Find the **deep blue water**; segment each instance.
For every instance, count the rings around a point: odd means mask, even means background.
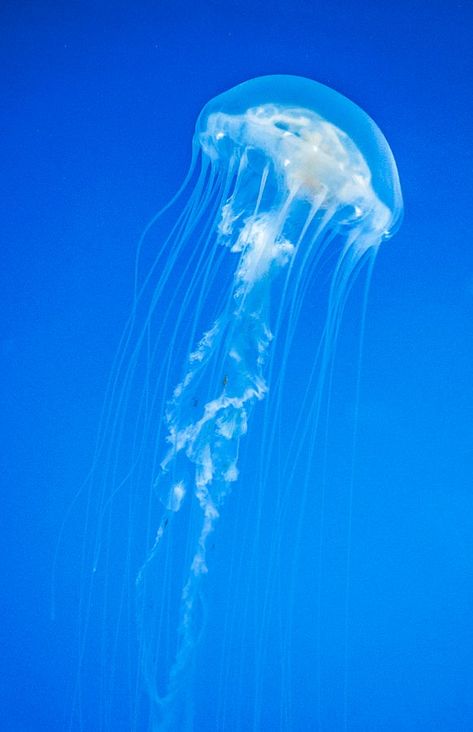
[[[0,609],[0,728],[10,732],[67,730],[77,669],[77,606],[84,518],[81,504],[68,515],[56,582],[56,618],[51,620],[52,565],[61,524],[91,463],[102,402],[115,349],[130,308],[135,246],[149,219],[177,187],[188,165],[194,121],[206,101],[237,83],[262,74],[291,73],[315,79],[345,94],[373,116],[389,140],[399,167],[406,209],[402,230],[380,249],[371,285],[363,353],[352,518],[349,615],[345,616],[346,473],[336,457],[346,449],[356,388],[349,327],[341,344],[332,427],[333,440],[321,570],[314,574],[309,560],[301,563],[297,597],[299,640],[293,677],[298,699],[290,727],[272,716],[267,701],[280,690],[269,672],[264,683],[263,720],[255,729],[320,730],[331,732],[348,731],[464,732],[473,729],[472,623],[473,599],[473,413],[472,364],[473,258],[471,250],[471,95],[473,10],[468,2],[309,2],[33,3],[16,1],[1,6],[2,147],[2,452],[2,597]],[[246,558],[249,518],[235,489],[215,543],[214,571],[208,587],[209,629],[190,692],[196,706],[196,730],[215,731],[216,688],[211,670],[219,655],[219,625],[241,598],[252,607],[252,587],[263,556]],[[234,646],[228,653],[241,665],[223,682],[228,699],[224,730],[251,729],[258,700],[244,704],[248,690],[241,664],[254,651]],[[98,686],[106,674],[93,630],[81,682],[82,730],[103,729]],[[117,669],[110,730],[128,730],[126,670]],[[230,590],[225,559],[233,551],[249,569]],[[114,524],[111,551],[128,535],[126,504]],[[279,638],[277,611],[267,614],[267,641]],[[315,591],[321,594],[319,618],[311,614]],[[122,601],[112,582],[107,602]],[[275,567],[284,585],[285,564]],[[72,729],[81,729],[77,708]],[[315,658],[313,628],[319,639]]]

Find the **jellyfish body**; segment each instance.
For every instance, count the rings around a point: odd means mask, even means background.
[[[150,552],[136,579],[141,668],[152,704],[153,730],[191,728],[191,712],[183,713],[203,624],[202,581],[208,570],[208,542],[220,516],[226,496],[238,482],[242,438],[251,431],[251,414],[257,402],[268,401],[263,434],[251,436],[252,442],[261,438],[266,461],[270,459],[287,361],[297,321],[307,293],[318,288],[318,272],[329,278],[324,323],[318,336],[310,385],[311,414],[317,417],[340,324],[341,315],[353,281],[365,262],[372,261],[380,243],[395,232],[402,217],[402,200],[395,162],[386,140],[372,120],[354,104],[331,89],[310,80],[291,76],[269,76],[248,81],[215,98],[204,107],[197,121],[190,173],[173,206],[188,195],[179,215],[172,221],[157,257],[136,293],[135,304],[118,369],[127,385],[134,376],[139,352],[146,347],[150,352],[142,433],[149,439],[149,424],[163,417],[165,446],[157,428],[149,472],[153,490],[160,498],[163,514],[154,536]],[[179,515],[187,515],[179,577],[171,580],[180,597],[173,605],[167,605],[166,580],[158,593],[155,579],[170,572],[165,538]],[[180,618],[171,642],[161,626],[178,604]],[[182,369],[182,379],[172,384],[176,369]],[[124,387],[118,400],[126,401],[129,386]],[[166,348],[158,346],[166,333]],[[150,332],[156,344],[149,346]]]

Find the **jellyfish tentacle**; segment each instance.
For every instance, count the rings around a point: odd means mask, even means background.
[[[293,198],[294,194],[288,195],[282,214],[274,218],[258,214],[258,205],[244,224],[231,251],[239,256],[234,281],[231,311],[223,313],[210,330],[203,335],[197,347],[189,356],[189,369],[181,383],[175,388],[173,399],[168,408],[168,451],[161,463],[161,478],[173,477],[165,499],[165,511],[179,511],[187,489],[179,475],[176,460],[182,456],[195,465],[193,492],[201,509],[202,522],[188,576],[181,595],[181,618],[178,630],[179,645],[168,677],[167,691],[160,699],[161,710],[167,709],[169,719],[174,714],[173,707],[181,676],[187,672],[189,661],[196,644],[194,608],[199,594],[201,579],[207,573],[206,552],[207,540],[218,519],[220,506],[238,474],[238,451],[240,438],[247,430],[248,415],[254,403],[263,399],[267,391],[264,369],[272,336],[268,322],[268,310],[271,282],[277,271],[288,264],[293,251],[293,245],[281,238],[285,216]],[[217,394],[205,403],[197,419],[190,419],[192,412],[187,408],[194,383],[216,368],[217,354],[222,356],[221,372],[225,375]],[[148,562],[153,560],[163,534],[163,522],[158,530]],[[264,190],[266,175],[262,175],[260,189]],[[138,577],[141,584],[148,561]]]

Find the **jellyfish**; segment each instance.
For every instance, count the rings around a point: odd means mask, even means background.
[[[134,403],[135,425],[128,439],[133,445],[129,471],[118,481],[116,461],[110,460],[112,478],[122,486],[132,479],[135,490],[149,496],[145,534],[149,547],[136,579],[136,616],[138,628],[140,673],[150,702],[152,730],[192,729],[192,680],[196,672],[199,645],[206,631],[205,586],[212,571],[209,556],[229,495],[239,491],[246,444],[253,446],[253,476],[243,531],[256,531],[269,499],[277,525],[275,543],[284,543],[288,521],[301,515],[309,499],[308,481],[300,467],[312,460],[321,431],[324,402],[331,381],[334,355],[344,309],[360,271],[370,271],[380,244],[394,235],[401,222],[403,206],[397,169],[390,147],[375,123],[360,108],[339,93],[313,80],[280,74],[249,80],[212,99],[199,114],[194,134],[190,169],[179,191],[147,228],[137,254],[134,303],[115,364],[104,429],[113,432],[118,445],[129,428],[126,413]],[[311,343],[310,354],[293,362],[294,343],[302,336],[303,343]],[[294,384],[298,408],[287,407],[285,393],[289,378]],[[151,257],[145,245],[152,231],[159,231],[159,245]],[[281,477],[276,487],[267,489],[275,463]],[[101,524],[111,500],[102,498]],[[94,550],[100,557],[102,538]],[[312,319],[322,324],[312,330]],[[297,505],[295,514],[286,508]]]

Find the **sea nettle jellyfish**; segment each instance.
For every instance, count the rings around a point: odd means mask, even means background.
[[[112,499],[128,494],[130,522],[137,522],[136,496],[147,496],[147,523],[141,532],[149,550],[136,578],[139,670],[151,705],[152,730],[181,730],[193,728],[193,712],[206,675],[214,679],[207,689],[206,718],[196,728],[210,730],[301,728],[291,715],[297,700],[298,657],[294,626],[309,543],[300,538],[323,477],[314,470],[319,444],[323,444],[336,343],[345,306],[356,277],[364,267],[368,274],[380,243],[394,234],[402,217],[402,198],[394,157],[379,128],[360,108],[338,93],[312,80],[291,76],[268,76],[245,82],[207,103],[196,122],[191,168],[180,191],[147,229],[137,259],[135,302],[115,366],[103,428],[108,463],[106,484],[116,486],[110,494],[104,488],[96,562],[99,569],[106,527],[109,534]],[[240,589],[237,593],[218,596],[219,607],[206,603],[214,561],[219,581]],[[228,522],[227,547],[219,558],[219,522],[234,508],[236,518]],[[128,540],[127,577],[132,574],[138,546]],[[150,263],[145,242],[159,231],[159,244]],[[200,665],[201,648],[211,639],[213,656]],[[315,523],[312,564],[317,564],[318,527]],[[248,700],[232,712],[232,694]],[[125,450],[131,453],[128,470],[119,467]],[[267,698],[273,698],[274,716],[266,716]],[[115,638],[115,666],[119,665],[118,634]],[[219,614],[219,633],[209,617]],[[141,713],[132,711],[136,727]],[[280,648],[268,657],[268,646]],[[317,652],[308,640],[307,653]]]

